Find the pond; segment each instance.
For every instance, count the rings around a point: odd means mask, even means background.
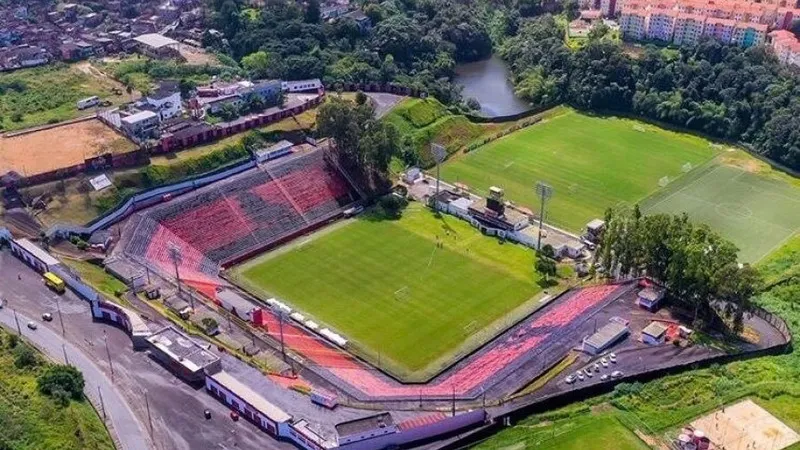
[[[471,97],[476,99],[481,105],[480,115],[488,117],[494,117],[512,115],[526,111],[531,108],[528,103],[515,95],[513,86],[510,80],[510,73],[505,63],[497,55],[488,59],[471,63],[461,64],[456,67],[456,76],[453,82],[463,86],[462,96],[465,100]]]

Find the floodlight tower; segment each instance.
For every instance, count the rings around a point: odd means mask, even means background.
[[[436,163],[436,184],[434,202],[434,208],[438,199],[440,180],[440,166],[442,162],[446,159],[447,153],[445,147],[440,144],[434,143],[431,146],[431,152],[434,159]]]
[[[179,246],[172,242],[167,242],[169,257],[172,261],[174,265],[177,284],[179,294],[182,292],[180,275],[179,272],[179,264],[182,259],[182,254],[181,250]],[[192,302],[192,307],[194,310],[193,299],[190,295]]]
[[[540,207],[539,228],[538,233],[537,250],[541,251],[541,244],[542,234],[543,220],[545,208],[545,204],[548,199],[552,197],[554,191],[553,187],[543,182],[540,181],[536,183],[535,190],[537,195],[541,200]]]

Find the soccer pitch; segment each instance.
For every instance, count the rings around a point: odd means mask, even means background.
[[[750,172],[742,168],[723,164],[715,162],[693,172],[684,178],[642,202],[642,211],[647,214],[658,213],[680,214],[686,212],[693,221],[707,224],[727,238],[740,248],[739,259],[744,262],[756,262],[765,256],[800,229],[800,188],[785,181]]]
[[[245,288],[261,296],[273,295],[280,298],[320,323],[343,335],[355,345],[355,352],[405,380],[419,381],[434,375],[460,355],[476,348],[510,323],[510,316],[517,318],[541,304],[534,298],[541,290],[533,268],[535,257],[532,250],[484,236],[465,222],[450,216],[438,217],[419,203],[411,203],[398,220],[383,220],[369,214],[322,231],[301,242],[270,253],[236,268],[234,275]]]
[[[695,136],[669,131],[634,120],[589,116],[568,109],[563,114],[506,136],[460,157],[456,157],[442,167],[442,178],[448,181],[465,183],[477,192],[485,194],[492,185],[504,188],[507,198],[534,209],[539,205],[533,188],[538,180],[554,186],[555,192],[547,207],[545,221],[577,233],[592,218],[602,218],[607,208],[621,203],[634,204],[661,188],[659,181],[668,176],[671,181],[682,176],[687,168],[697,166],[711,159],[717,152],[707,140]]]

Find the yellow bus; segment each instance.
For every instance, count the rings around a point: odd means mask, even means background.
[[[54,274],[50,272],[43,273],[43,280],[46,286],[47,286],[54,291],[60,294],[65,293],[65,285],[64,281]]]

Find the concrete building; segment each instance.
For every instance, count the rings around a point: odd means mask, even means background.
[[[211,353],[176,328],[169,326],[148,336],[147,341],[151,347],[151,354],[160,361],[179,377],[191,383],[203,382],[207,374],[213,374],[222,370],[221,360],[215,355]]]
[[[778,59],[782,64],[791,65],[798,67],[800,67],[800,39],[790,32],[785,30],[777,30],[769,34],[769,39],[772,50]]]
[[[647,30],[646,34],[649,39],[660,40],[666,42],[671,42],[673,36],[676,18],[678,13],[675,10],[658,8],[651,11],[647,23]]]
[[[273,404],[226,372],[221,370],[213,374],[209,374],[205,379],[206,391],[233,409],[239,414],[258,426],[259,428],[276,437],[281,436],[288,437],[292,417],[284,411]]]
[[[765,42],[768,29],[767,25],[755,23],[742,23],[740,22],[735,25],[733,32],[733,37],[731,42],[746,48],[763,44]]]
[[[389,413],[382,413],[337,424],[335,427],[338,434],[338,443],[341,446],[379,437],[385,435],[397,433],[399,430],[392,417]]]
[[[629,334],[630,330],[626,322],[622,319],[615,317],[610,319],[609,323],[600,328],[596,333],[584,339],[583,344],[583,350],[592,355],[596,355],[602,352],[609,347]]]
[[[121,118],[121,128],[127,133],[132,136],[142,138],[150,137],[157,128],[160,122],[160,116],[152,111],[146,110]]]
[[[42,273],[50,271],[53,267],[58,266],[60,262],[44,250],[26,238],[22,238],[10,241],[11,252],[17,257],[38,272]]]
[[[179,42],[157,33],[150,33],[137,36],[133,40],[137,43],[136,48],[140,53],[146,56],[157,59],[179,57]]]
[[[665,289],[653,286],[648,286],[640,291],[637,296],[637,304],[641,307],[653,311],[658,309],[665,295]]]
[[[647,14],[644,10],[629,9],[625,8],[622,12],[620,20],[620,28],[623,38],[631,40],[639,40],[644,39],[647,34]]]
[[[604,17],[615,17],[617,14],[619,5],[617,0],[600,0],[600,11]]]
[[[180,90],[177,82],[162,82],[156,90],[149,94],[142,101],[147,105],[148,109],[156,113],[160,116],[160,120],[166,120],[178,116],[182,111]]]
[[[664,343],[666,338],[667,326],[660,322],[654,321],[642,330],[641,335],[641,341],[646,344],[651,345],[658,345]]]
[[[695,45],[699,42],[704,30],[706,17],[698,14],[683,13],[679,13],[676,18],[674,30],[673,43],[680,45]]]

